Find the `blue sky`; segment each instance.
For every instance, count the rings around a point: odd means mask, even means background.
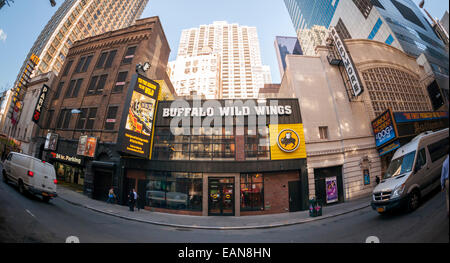
[[[284,0],[155,0],[150,0],[142,16],[145,17],[159,15],[172,52],[169,60],[175,59],[180,35],[183,29],[197,27],[202,24],[209,24],[215,21],[225,20],[231,23],[257,27],[263,64],[271,66],[273,82],[278,83],[280,79],[274,45],[274,39],[276,35],[287,36],[295,36],[295,32],[284,4]],[[48,0],[15,0],[10,7],[4,6],[0,11],[0,91],[12,87],[19,70],[26,56],[40,32],[63,1],[57,0],[57,7],[51,7]],[[441,18],[445,11],[449,9],[449,1],[441,0],[426,0],[425,8],[435,17]],[[417,4],[421,0],[412,0]]]

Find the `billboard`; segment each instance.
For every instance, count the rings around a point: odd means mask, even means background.
[[[128,92],[119,130],[119,138],[122,138],[121,142],[117,144],[117,151],[149,159],[151,158],[151,150],[153,135],[154,125],[160,87],[158,83],[143,76],[139,75],[134,75],[132,79],[130,87],[132,87]]]
[[[395,121],[393,117],[393,115],[390,109],[386,111],[378,117],[373,121],[372,122],[372,128],[375,136],[376,146],[377,147],[379,147],[397,138],[398,134],[396,128]]]
[[[54,133],[48,133],[46,139],[44,146],[45,151],[46,150],[49,150],[56,151],[58,139],[58,134]]]
[[[97,139],[96,137],[92,137],[85,135],[84,136],[80,136],[78,145],[77,150],[77,155],[79,155],[93,158],[95,154],[97,143]]]

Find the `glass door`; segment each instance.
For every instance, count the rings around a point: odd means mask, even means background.
[[[208,192],[209,199],[208,206],[208,215],[225,216],[234,216],[234,178],[209,178],[208,183],[209,187]]]

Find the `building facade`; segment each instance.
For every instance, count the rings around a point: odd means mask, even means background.
[[[169,70],[169,76],[177,92],[177,96],[189,96],[193,91],[200,95],[204,95],[205,98],[210,99],[219,99],[221,92],[221,80],[220,76],[221,70],[220,55],[213,53],[207,55],[189,56],[178,57],[176,61],[169,62],[168,66]]]
[[[420,64],[429,69],[429,77],[427,86],[431,85],[427,94],[433,101],[437,97],[448,109],[449,94],[448,87],[449,66],[448,61],[448,52],[444,43],[438,37],[431,26],[415,3],[410,0],[340,0],[326,1],[318,0],[312,1],[286,0],[285,2],[296,29],[304,29],[316,24],[328,28],[332,25],[344,39],[366,39],[378,41],[392,46],[416,58]],[[297,30],[300,40],[302,40],[301,33]],[[315,10],[316,5],[323,7]],[[435,106],[442,103],[434,102]],[[307,45],[301,42],[302,47]],[[424,57],[420,58],[423,53]]]
[[[132,76],[136,74],[136,65],[148,62],[150,66],[147,72],[141,74],[158,81],[161,91],[160,96],[164,99],[173,99],[173,88],[167,75],[166,70],[170,49],[158,16],[144,19],[138,20],[133,26],[91,37],[75,42],[69,51],[62,73],[57,77],[51,88],[50,104],[41,119],[42,130],[36,143],[37,157],[46,159],[51,162],[60,166],[64,165],[64,170],[71,176],[75,174],[77,179],[71,179],[79,184],[83,184],[87,194],[94,197],[102,196],[106,188],[116,184],[118,179],[111,176],[113,167],[107,165],[121,157],[114,149],[114,145],[123,138],[118,138],[119,123],[121,122],[121,113],[124,109],[124,97],[128,90]],[[81,136],[88,136],[94,138],[97,143],[96,152],[89,157],[77,155],[77,145]],[[48,135],[56,134],[57,144],[52,147],[45,144]]]
[[[312,56],[316,55],[316,47],[321,45],[325,45],[329,33],[327,28],[323,26],[314,25],[309,29],[304,29],[300,31],[298,38],[300,42],[301,47],[302,45],[303,55],[308,55]]]
[[[304,126],[307,154],[309,194],[323,200],[327,197],[325,189],[326,182],[331,178],[337,178],[339,195],[338,202],[369,195],[374,187],[375,176],[381,177],[390,159],[389,154],[380,152],[374,136],[372,121],[389,109],[398,114],[417,112],[428,113],[433,112],[431,101],[427,95],[425,70],[417,64],[415,58],[392,46],[381,42],[361,39],[345,40],[345,48],[351,56],[352,62],[364,89],[360,95],[355,96],[342,62],[336,63],[334,49],[329,47],[318,47],[318,56],[287,56],[287,70],[283,79],[279,96],[284,97],[298,98]],[[414,130],[408,135],[409,139],[424,130]]]
[[[24,97],[24,106],[22,110],[22,114],[20,119],[16,125],[13,132],[11,132],[12,128],[12,124],[8,122],[5,123],[5,131],[12,137],[21,142],[21,149],[22,153],[35,156],[36,150],[34,146],[36,141],[36,135],[38,135],[41,128],[34,122],[32,120],[34,116],[37,103],[40,98],[41,91],[44,87],[44,85],[50,88],[55,80],[56,74],[52,71],[36,76],[30,80],[29,86]],[[50,101],[46,98],[41,106],[43,110],[47,109]]]
[[[217,98],[256,98],[258,94],[259,89],[263,87],[266,82],[270,84],[270,67],[262,65],[257,30],[255,27],[243,26],[236,24],[230,24],[224,21],[219,21],[209,25],[202,25],[198,28],[187,29],[182,31],[177,57],[177,61],[170,64],[175,67],[175,71],[179,68],[185,68],[185,72],[192,72],[203,68],[212,74],[209,61],[205,59],[205,64],[200,64],[203,55],[213,56],[217,56],[220,65],[219,70],[219,85],[215,86]],[[172,82],[180,84],[175,86],[176,91],[182,93],[187,89],[180,83],[190,82],[192,78],[190,73],[184,74],[177,74],[173,76]],[[195,57],[200,56],[198,59],[199,63],[197,66],[185,66],[184,61],[190,57]],[[190,89],[199,91],[197,93],[204,90],[203,86],[204,82],[200,80],[200,84],[194,81]],[[211,92],[207,91],[206,97],[211,96]],[[177,62],[179,58],[181,62]]]
[[[139,18],[148,2],[148,0],[128,0],[124,1],[102,0],[68,0],[63,2],[44,28],[34,43],[27,56],[19,72],[15,85],[18,85],[20,79],[27,66],[28,60],[34,53],[40,60],[33,72],[29,72],[30,77],[48,72],[53,71],[58,75],[68,55],[68,51],[75,41],[107,32],[130,26]]]
[[[349,35],[343,38],[367,39],[379,41],[393,46],[414,57],[419,57],[423,52],[434,63],[437,70],[441,67],[448,72],[448,53],[446,52],[444,43],[438,38],[433,29],[420,10],[417,5],[410,0],[378,0],[374,1],[360,0],[346,0],[340,1],[330,25],[338,28],[338,24],[347,31]]]
[[[136,188],[141,196],[145,196],[142,206],[154,211],[195,215],[230,215],[235,216],[280,213],[307,209],[308,200],[306,174],[306,157],[303,142],[303,133],[297,99],[260,99],[258,100],[196,100],[174,102],[160,101],[157,114],[152,155],[150,160],[122,157],[122,163],[125,170],[125,184]],[[277,144],[277,139],[288,130],[294,143],[287,145],[289,152],[282,151],[280,147],[285,147],[284,143]],[[182,127],[173,126],[173,121],[183,123]],[[213,124],[204,126],[205,122],[209,123],[214,118]]]

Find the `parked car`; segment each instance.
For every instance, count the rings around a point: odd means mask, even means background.
[[[396,150],[382,181],[375,187],[371,204],[372,208],[378,212],[382,213],[399,208],[406,208],[410,211],[414,210],[419,206],[421,198],[440,186],[440,175],[443,163],[448,152],[449,142],[449,128],[435,132],[427,131],[416,136],[412,141]]]
[[[2,173],[4,182],[10,181],[16,183],[20,193],[24,194],[26,192],[36,195],[42,196],[43,201],[48,202],[53,198],[57,196],[56,189],[57,182],[55,170],[53,165],[31,156],[15,152],[10,152],[4,162]]]

